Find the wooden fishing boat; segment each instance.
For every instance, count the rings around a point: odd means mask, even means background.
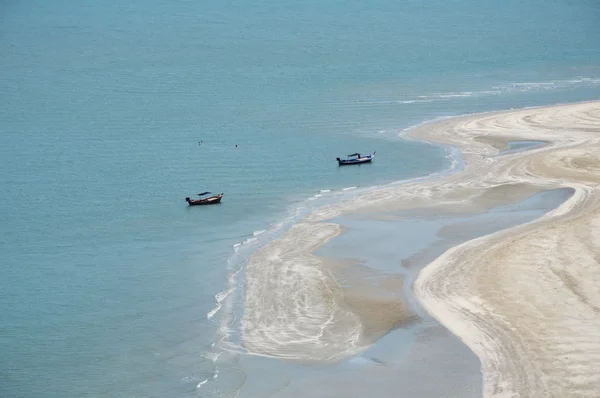
[[[205,205],[216,204],[220,203],[223,196],[223,193],[220,194],[202,198],[205,196],[211,194],[211,192],[204,192],[197,195],[200,196],[200,199],[195,200],[188,197],[185,198],[186,202],[190,205],[188,206]]]
[[[369,155],[363,156],[362,157],[360,153],[356,153],[348,155],[347,154],[347,159],[344,159],[336,158],[337,161],[340,166],[345,165],[350,165],[368,163],[372,161],[374,157],[376,152],[373,152],[373,153]]]

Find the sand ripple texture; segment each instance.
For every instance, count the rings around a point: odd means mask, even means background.
[[[280,238],[263,247],[251,257],[246,268],[246,284],[244,312],[241,323],[242,344],[249,352],[258,355],[312,362],[332,362],[351,356],[362,350],[393,329],[416,321],[418,317],[409,310],[403,300],[402,278],[391,275],[379,275],[376,271],[344,261],[334,261],[315,256],[311,252],[343,232],[339,225],[330,223],[298,223]]]
[[[574,195],[558,208],[533,222],[467,242],[448,251],[424,269],[415,283],[416,293],[428,311],[464,341],[481,358],[484,381],[484,397],[600,397],[600,103],[593,102],[470,116],[426,126],[414,132],[415,136],[456,146],[465,151],[466,169],[450,178],[457,189],[439,189],[438,200],[462,198],[468,206],[485,197],[498,199],[505,188],[511,187],[505,194],[545,187],[572,187]],[[548,144],[543,148],[512,155],[491,157],[510,140],[541,140]],[[430,189],[443,186],[441,182]]]
[[[247,266],[246,277],[245,311],[242,321],[242,336],[244,346],[255,354],[285,358],[307,360],[333,360],[352,353],[358,344],[360,321],[352,312],[342,308],[343,292],[335,279],[318,257],[310,254],[319,246],[340,233],[340,227],[335,224],[309,224],[303,223],[295,226],[281,239],[273,242],[253,255]]]
[[[272,243],[254,255],[247,268],[246,306],[242,326],[243,342],[250,351],[265,355],[323,360],[339,358],[354,353],[361,344],[361,318],[343,305],[342,288],[328,270],[311,252],[326,241],[340,234],[338,225],[322,223],[336,215],[407,210],[420,210],[450,212],[479,212],[495,206],[516,201],[541,191],[558,188],[572,188],[574,193],[565,203],[536,221],[472,240],[449,250],[422,270],[415,284],[415,292],[426,310],[465,342],[481,359],[485,397],[600,397],[600,102],[583,103],[470,115],[420,126],[410,134],[416,138],[451,145],[461,150],[465,163],[464,170],[453,174],[392,185],[360,193],[348,200],[318,209],[289,231],[284,239]],[[545,141],[544,146],[522,152],[502,153],[509,141]]]

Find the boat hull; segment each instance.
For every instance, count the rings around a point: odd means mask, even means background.
[[[223,196],[223,194],[203,199],[196,200],[192,200],[189,197],[185,199],[189,206],[210,205],[216,204],[220,203]]]
[[[338,160],[338,165],[343,166],[349,166],[355,164],[372,163],[370,162],[374,159],[369,159],[361,160],[363,159],[359,160]]]
[[[336,158],[337,161],[339,166],[350,165],[362,164],[371,162],[375,156],[375,152],[374,152],[370,155],[360,157],[360,154],[357,153],[352,155],[348,155],[348,159],[346,159]]]
[[[368,159],[349,160],[344,160],[342,159],[338,160],[338,162],[339,166],[350,165],[362,164],[367,163],[369,163],[374,159],[370,158],[366,158]]]

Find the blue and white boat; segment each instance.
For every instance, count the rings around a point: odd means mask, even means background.
[[[347,159],[344,159],[336,158],[337,161],[340,166],[345,165],[350,165],[357,164],[368,163],[372,161],[374,157],[376,152],[373,152],[373,153],[369,155],[363,156],[362,157],[360,153],[356,153],[348,155],[347,154]]]

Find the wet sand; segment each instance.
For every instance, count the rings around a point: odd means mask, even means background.
[[[335,377],[336,372],[358,357],[370,364],[394,364],[394,359],[368,355],[398,333],[422,328],[430,314],[468,346],[481,362],[483,388],[471,380],[473,359],[467,351],[455,357],[468,363],[449,384],[430,389],[424,376],[422,389],[409,396],[479,396],[483,390],[483,396],[600,396],[600,266],[600,239],[594,229],[600,222],[600,139],[600,103],[595,102],[465,116],[425,125],[415,130],[411,136],[460,148],[466,165],[460,172],[360,193],[347,201],[317,209],[278,242],[268,245],[249,261],[248,276],[268,265],[276,278],[298,279],[302,263],[313,265],[303,270],[318,278],[301,277],[304,284],[296,284],[295,310],[291,312],[284,306],[272,305],[277,311],[244,310],[268,326],[270,312],[289,319],[278,322],[270,341],[259,338],[251,342],[252,326],[241,339],[256,355],[287,357],[279,351],[261,353],[275,342],[285,349],[287,336],[300,343],[294,354],[309,352],[313,360],[334,360],[324,384],[330,384],[332,397],[339,386],[349,382],[348,393],[361,390],[352,372]],[[432,243],[419,237],[413,225],[409,230],[415,236],[412,254],[402,260],[403,299],[394,298],[400,318],[376,327],[372,338],[365,338],[362,327],[365,318],[344,299],[355,284],[341,284],[335,266],[311,253],[327,242],[332,247],[348,236],[336,222],[351,230],[351,220],[397,222],[415,216],[445,219],[461,216],[477,217],[545,191],[563,188],[573,193],[558,208],[532,218],[501,215],[483,224],[464,219],[453,225],[440,226],[434,235],[449,238],[435,249]],[[387,252],[377,241],[346,246],[343,257],[361,267],[389,274],[371,261],[376,253],[402,252],[403,244],[397,229],[386,234],[398,240]],[[380,391],[382,396],[403,386],[398,364],[389,374],[390,385],[380,378],[389,368],[366,378],[378,382],[371,391]],[[395,341],[383,351],[395,358],[393,348],[412,349],[421,356],[436,345],[429,341],[419,345],[419,337],[405,342]],[[411,302],[410,287],[411,273],[419,272],[414,287],[419,303]],[[314,292],[328,293],[316,301],[302,293],[307,287]],[[512,144],[520,141],[545,143],[520,150]],[[290,381],[281,396],[294,396],[294,383]],[[374,298],[362,288],[356,290],[363,302]],[[409,367],[419,375],[419,361],[413,359]],[[458,369],[449,362],[439,375]],[[354,259],[346,258],[354,246],[360,251]],[[372,234],[376,230],[364,226],[356,229]],[[435,368],[431,363],[422,371],[430,374]],[[288,248],[300,241],[301,251]],[[341,345],[329,344],[340,336]],[[262,290],[261,295],[272,296],[272,291]],[[299,331],[297,325],[312,325]],[[421,304],[428,313],[419,310]]]
[[[362,194],[346,203],[321,209],[311,215],[310,220],[328,219],[341,214],[373,214],[387,209],[427,211],[441,205],[449,211],[475,211],[538,191],[557,188],[574,189],[573,196],[558,208],[533,222],[466,242],[447,251],[424,269],[415,283],[415,291],[426,310],[468,345],[482,362],[483,395],[487,397],[519,396],[598,397],[600,393],[600,281],[600,239],[596,228],[600,223],[600,139],[600,102],[581,103],[465,116],[422,126],[411,133],[413,137],[459,147],[465,160],[465,170],[451,175]],[[506,150],[510,141],[544,141],[544,146],[527,151],[498,156],[501,151]]]
[[[529,186],[556,186],[573,188],[574,195],[556,210],[531,223],[469,241],[446,252],[423,270],[415,285],[417,294],[428,311],[464,341],[481,358],[484,381],[484,396],[515,396],[600,397],[600,277],[600,238],[596,229],[600,222],[600,140],[600,103],[595,102],[472,116],[434,125],[414,132],[415,136],[457,146],[467,151],[466,170],[453,177],[463,183],[464,200],[469,201],[468,189],[474,187],[498,187],[515,182]],[[493,152],[507,140],[507,136],[524,140],[544,140],[547,144],[542,148],[507,157],[498,157],[492,162],[482,156]],[[485,143],[474,144],[474,137],[485,137]]]
[[[563,203],[573,194],[572,190],[560,189],[537,194],[519,202],[493,208],[482,213],[465,212],[460,214],[445,212],[443,208],[432,209],[428,214],[416,214],[409,211],[371,215],[357,215],[336,217],[330,221],[343,225],[346,232],[317,250],[315,254],[329,259],[334,258],[370,271],[368,280],[373,286],[384,285],[386,280],[403,280],[402,293],[407,309],[417,317],[415,321],[390,330],[387,335],[360,353],[357,358],[364,359],[360,375],[356,368],[343,367],[335,373],[338,377],[327,376],[327,382],[321,382],[329,393],[314,396],[365,396],[371,394],[384,397],[402,396],[427,398],[434,397],[480,397],[482,389],[481,366],[479,359],[456,337],[423,310],[413,293],[412,285],[422,268],[452,247],[475,238],[489,234],[534,220]],[[369,360],[380,366],[366,366]],[[353,383],[358,378],[361,383]]]
[[[240,390],[240,397],[270,396],[275,397],[329,397],[374,395],[384,397],[481,397],[482,384],[479,360],[463,343],[422,309],[414,295],[411,286],[423,267],[451,247],[471,239],[535,219],[567,200],[572,192],[568,190],[557,190],[534,195],[520,202],[477,213],[444,212],[444,208],[430,209],[428,213],[401,212],[343,216],[330,220],[327,229],[335,230],[335,236],[310,254],[312,267],[327,269],[341,291],[341,306],[356,314],[360,324],[361,344],[348,353],[334,341],[313,339],[300,346],[294,341],[272,345],[272,341],[258,339],[260,346],[246,346],[262,357],[244,356],[239,360],[248,380]],[[291,336],[296,330],[295,324],[305,312],[290,311],[282,300],[276,319],[284,310],[287,323],[268,322],[278,328],[277,336]],[[258,267],[277,252],[278,259],[285,258],[289,241],[285,239],[268,246],[252,259]],[[334,347],[345,354],[334,361],[324,360],[323,353],[330,353]],[[271,299],[278,296],[275,285],[261,294]],[[262,316],[268,318],[273,307],[262,307]],[[289,260],[308,264],[295,254]],[[278,270],[287,275],[286,265],[279,263]],[[267,384],[261,375],[267,372],[271,381]],[[290,357],[290,348],[297,349],[295,358]],[[288,237],[297,236],[298,230],[289,232]],[[308,255],[301,245],[297,245],[304,255]],[[296,292],[285,291],[292,298]],[[294,359],[291,363],[280,359]],[[270,351],[261,351],[263,345]]]

